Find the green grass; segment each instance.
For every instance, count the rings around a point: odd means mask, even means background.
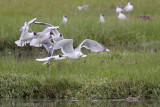
[[[34,61],[34,59],[27,59],[23,58],[18,59],[7,57],[1,58],[0,63],[1,72],[0,73],[0,80],[1,84],[0,89],[0,97],[8,97],[31,98],[47,98],[45,97],[54,98],[100,98],[125,98],[129,96],[140,96],[146,98],[159,98],[160,93],[160,82],[159,78],[160,72],[159,73],[160,67],[160,53],[152,53],[130,52],[128,51],[120,52],[115,51],[111,53],[89,53],[87,57],[80,60],[71,60],[71,66],[66,66],[67,60],[63,60],[51,63],[50,67],[42,66],[42,63]]]
[[[87,3],[86,1],[64,0],[49,0],[45,1],[41,0],[33,0],[35,1],[27,0],[16,0],[8,1],[1,0],[0,11],[0,18],[1,22],[0,29],[1,27],[0,34],[0,49],[10,48],[11,49],[16,49],[17,47],[14,42],[16,40],[21,36],[19,30],[25,21],[29,21],[35,17],[39,17],[38,21],[50,23],[56,26],[60,26],[59,31],[64,34],[64,38],[73,38],[76,46],[81,41],[87,38],[89,39],[93,39],[105,45],[130,45],[141,44],[147,42],[160,41],[160,34],[159,29],[160,27],[159,15],[160,6],[159,8],[160,1],[154,0],[140,0],[142,1],[136,0],[132,1],[135,7],[131,13],[126,13],[128,20],[126,21],[119,21],[115,12],[115,10],[117,3],[121,3],[122,5],[126,5],[126,1],[121,0],[111,1],[110,0],[104,1],[105,0],[98,1],[88,0],[89,8],[83,11],[78,11],[77,6]],[[153,21],[146,21],[138,20],[137,15],[141,15],[145,14],[153,17]],[[36,25],[30,25],[32,31],[38,31],[36,32],[43,31],[44,27]],[[98,22],[100,13],[104,13],[106,22],[105,24],[101,24]],[[63,14],[68,15],[68,24],[64,25],[61,23]]]

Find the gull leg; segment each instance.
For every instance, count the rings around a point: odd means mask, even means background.
[[[24,41],[24,46],[26,46],[26,41]]]
[[[21,42],[21,48],[22,46],[22,40]]]
[[[69,62],[71,61],[67,59],[67,65],[68,67],[71,63]]]
[[[40,42],[39,44],[39,51],[40,49]]]
[[[47,68],[50,66],[50,62],[47,63]]]

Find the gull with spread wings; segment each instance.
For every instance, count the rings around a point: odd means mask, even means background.
[[[75,59],[75,60],[79,59],[83,57],[85,57],[88,55],[84,55],[81,51],[81,47],[82,49],[83,47],[87,49],[89,49],[94,52],[109,52],[109,51],[106,47],[95,41],[94,40],[86,39],[75,49],[73,47],[73,39],[65,39],[61,40],[53,45],[52,48],[54,48],[54,50],[61,49],[61,50],[63,54],[64,55],[60,55],[56,57],[59,60],[67,58],[71,59]],[[35,59],[38,61],[46,61],[46,62],[55,61],[55,56],[53,56],[49,57],[40,59]],[[47,63],[43,63],[45,64]],[[49,62],[48,64],[50,64]]]
[[[22,26],[20,30],[21,34],[20,38],[18,39],[20,40],[15,41],[15,44],[20,47],[22,47],[26,45],[26,43],[31,43],[29,42],[33,39],[34,35],[34,32],[29,33],[29,26],[37,20],[37,18],[35,18],[29,21],[30,22],[26,22],[25,21],[24,26]]]

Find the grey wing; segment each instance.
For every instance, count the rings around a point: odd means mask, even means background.
[[[43,30],[43,31],[39,33],[41,37],[42,36],[46,34],[46,33],[51,32],[51,31],[59,28],[58,26],[54,27],[48,27]]]
[[[73,39],[65,39],[61,40],[54,44],[53,48],[56,49],[61,49],[62,53],[64,54],[73,53],[74,52],[73,45]]]
[[[59,36],[61,34],[56,30],[58,29],[54,29],[52,30],[55,36]]]
[[[51,28],[46,28],[41,32],[39,32],[39,36],[44,36],[45,34],[50,32],[51,30]]]
[[[28,26],[33,23],[38,19],[36,18],[35,18],[31,20],[27,23],[27,27]]]
[[[41,36],[41,32],[39,32],[35,35],[34,35],[33,39],[36,39],[40,37]]]
[[[83,47],[87,49],[90,49],[91,51],[98,52],[108,52],[109,50],[105,47],[99,43],[93,40],[87,39],[83,41],[76,49],[76,51],[81,51],[81,47],[82,49]]]
[[[47,27],[55,27],[52,25],[47,23],[41,22],[34,22],[34,23],[39,25],[43,25]]]
[[[27,25],[27,22],[26,22],[23,24],[25,25],[20,28],[20,32],[23,32],[25,29]]]
[[[43,40],[42,44],[48,52],[48,56],[52,56],[54,49],[51,47],[53,47],[53,43],[48,39],[44,41]]]

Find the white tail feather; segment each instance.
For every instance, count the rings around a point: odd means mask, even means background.
[[[47,58],[36,59],[36,61],[47,61],[52,57],[45,57]]]
[[[42,47],[42,44],[37,44],[35,45],[33,46],[35,47]]]
[[[14,42],[16,43],[15,44],[20,47],[21,47],[25,46],[25,42],[20,41],[22,40],[18,40]]]

